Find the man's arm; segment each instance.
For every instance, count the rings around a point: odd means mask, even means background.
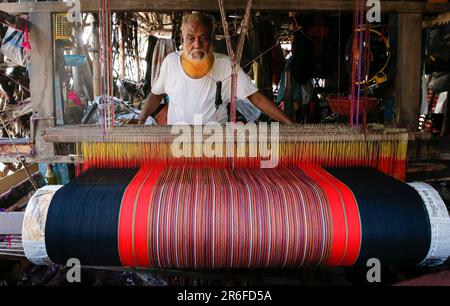
[[[139,122],[140,124],[144,124],[148,117],[156,111],[159,107],[161,102],[164,97],[164,95],[155,95],[151,92],[150,94],[145,101],[139,117]]]
[[[285,123],[288,124],[292,123],[292,120],[279,108],[271,101],[268,98],[258,91],[247,98],[259,109],[267,115],[271,117],[273,119],[281,123]]]

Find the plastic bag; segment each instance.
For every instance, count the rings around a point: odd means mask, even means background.
[[[2,41],[1,51],[7,59],[6,60],[23,67],[27,67],[27,59],[22,45],[24,41],[24,33],[9,27]]]

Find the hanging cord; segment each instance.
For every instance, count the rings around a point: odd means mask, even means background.
[[[107,4],[107,0],[103,0],[103,12],[102,10],[103,18],[103,51],[104,55],[103,59],[104,61],[103,66],[104,72],[104,92],[102,93],[104,97],[105,121],[105,129],[107,133],[110,125],[108,120],[110,116],[109,113],[110,109],[109,108],[109,85],[108,83],[109,79],[108,68],[109,70],[108,49],[109,48],[108,41],[108,27]]]
[[[338,96],[340,96],[340,76],[341,70],[340,72],[341,66],[341,10],[339,7],[339,11],[338,34]]]
[[[100,15],[101,23],[101,33],[100,50],[101,56],[100,65],[101,95],[101,102],[102,106],[101,111],[103,134],[106,135],[107,131],[114,126],[114,114],[113,79],[113,54],[112,39],[111,39],[113,23],[112,24],[111,0],[101,0],[101,11]]]
[[[367,124],[367,115],[369,107],[368,92],[367,87],[368,89],[370,74],[371,50],[371,34],[368,22],[366,20],[365,29],[365,35],[366,51],[364,76],[365,76],[364,84],[366,88],[364,88],[364,94],[363,115],[363,129],[366,130]]]
[[[111,0],[108,0],[108,21],[109,19],[108,28],[108,33],[107,31],[108,39],[108,55],[109,67],[108,71],[109,81],[110,115],[110,127],[114,127],[115,124],[114,119],[115,112],[114,106],[115,108],[114,99],[114,90],[113,83],[114,85],[113,72],[113,55],[112,48],[113,50],[112,42],[113,24],[112,19],[111,4]]]
[[[357,99],[356,112],[356,127],[359,127],[360,102],[361,98],[361,85],[363,59],[363,37],[364,31],[360,30],[362,31],[359,31],[359,46],[358,69]],[[359,0],[359,25],[358,29],[360,28],[362,29],[364,25],[363,21],[364,19],[364,10],[363,1]]]
[[[230,107],[229,122],[235,122],[235,110],[234,106],[235,90],[234,84],[236,81],[236,56],[231,44],[231,39],[230,35],[224,7],[223,0],[218,0],[221,17],[223,29],[224,29],[224,35],[226,43],[228,54],[231,60],[232,64],[231,80],[230,91]]]
[[[352,69],[350,89],[350,103],[349,122],[350,126],[353,126],[354,120],[354,111],[355,97],[356,91],[355,93],[356,75],[356,66],[357,52],[358,38],[357,33],[359,17],[359,13],[358,0],[354,0],[354,20],[353,35],[352,52],[352,56],[351,60],[352,62]]]
[[[101,123],[102,128],[103,132],[103,135],[106,135],[106,114],[104,94],[105,91],[104,86],[104,64],[105,60],[104,49],[105,34],[104,19],[104,0],[100,0],[102,9],[100,13],[100,20],[99,24],[101,24],[100,50],[100,101],[102,106],[100,109],[100,116],[104,119]]]
[[[225,9],[223,4],[223,0],[218,0],[219,7],[221,16],[228,53],[231,59],[232,63],[231,85],[230,104],[230,122],[236,122],[236,102],[237,84],[237,75],[242,55],[245,39],[248,29],[248,24],[251,11],[252,0],[248,0],[245,13],[244,18],[241,24],[241,32],[239,38],[238,44],[235,53],[233,50],[231,44],[231,38],[229,33],[228,24],[226,18]]]
[[[1,117],[0,116],[0,121],[4,130],[5,130],[12,145],[18,156],[18,160],[21,164],[26,172],[30,182],[35,190],[36,191],[39,189],[33,180],[31,175],[25,163],[26,160],[24,156],[21,156],[19,151],[13,140],[13,138],[6,126],[6,125]]]

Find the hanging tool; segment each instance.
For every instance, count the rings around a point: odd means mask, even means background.
[[[230,103],[230,115],[229,122],[236,122],[236,116],[237,74],[239,70],[245,39],[248,29],[248,24],[251,11],[252,0],[247,0],[246,12],[241,24],[241,32],[239,38],[238,44],[235,52],[232,48],[231,39],[229,32],[228,25],[226,18],[225,9],[223,4],[223,0],[218,0],[219,7],[224,31],[224,35],[226,42],[228,54],[231,60],[232,64],[231,86]]]

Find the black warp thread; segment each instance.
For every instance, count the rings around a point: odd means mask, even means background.
[[[118,223],[121,201],[126,188],[138,171],[134,169],[90,169],[81,175],[72,182],[66,185],[56,192],[50,204],[46,222],[45,235],[46,248],[50,259],[57,264],[66,265],[69,258],[78,258],[82,266],[121,266],[118,251]]]
[[[402,266],[416,265],[422,262],[428,253],[431,241],[431,232],[428,214],[422,199],[415,189],[408,185],[391,177],[369,168],[334,168],[326,170],[348,186],[352,191],[358,204],[362,228],[362,243],[359,257],[356,266],[366,266],[368,258],[378,258],[382,264]]]

